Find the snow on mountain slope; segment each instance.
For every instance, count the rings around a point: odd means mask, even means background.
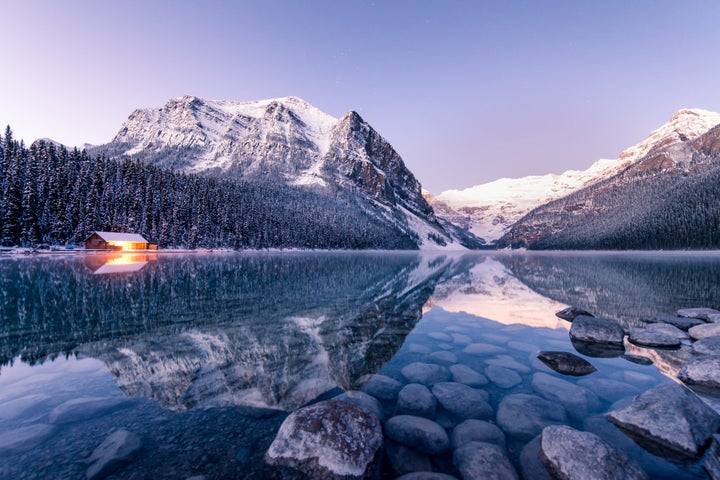
[[[405,165],[402,159],[389,143],[353,110],[338,119],[325,113],[296,96],[248,102],[207,100],[187,95],[169,100],[163,107],[137,110],[132,113],[111,143],[97,148],[95,152],[111,157],[125,155],[163,167],[194,173],[205,173],[238,179],[253,180],[309,189],[333,199],[341,190],[343,195],[357,199],[367,213],[417,239],[416,244],[421,248],[448,247],[463,249],[481,243],[470,234],[448,230],[436,218],[432,209],[422,195],[420,183]]]
[[[584,171],[571,170],[558,175],[531,176],[517,179],[502,179],[461,190],[448,190],[438,195],[436,199],[458,214],[466,216],[470,231],[489,242],[495,242],[506,233],[512,225],[536,207],[561,198],[620,172],[636,162],[649,160],[647,168],[682,161],[686,156],[687,142],[695,139],[720,122],[720,113],[697,109],[684,109],[677,112],[666,124],[650,133],[647,139],[623,151],[617,160],[599,160]],[[661,159],[651,158],[653,153],[662,151],[663,155]],[[434,207],[438,204],[430,201]]]
[[[570,170],[559,175],[552,174],[511,179],[505,178],[461,190],[450,190],[442,192],[435,198],[459,214],[467,216],[470,231],[489,242],[493,242],[500,238],[515,222],[535,207],[569,194],[600,179],[617,172],[629,163],[616,160],[600,160],[584,171]]]

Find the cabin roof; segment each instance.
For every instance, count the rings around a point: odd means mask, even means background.
[[[95,231],[88,239],[93,235],[96,234],[106,241],[130,242],[137,243],[149,243],[142,235],[133,233],[109,232]]]

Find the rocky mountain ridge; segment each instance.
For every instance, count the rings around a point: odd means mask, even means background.
[[[386,140],[355,112],[351,111],[338,120],[295,96],[250,102],[214,101],[187,95],[169,100],[162,108],[140,109],[133,112],[110,144],[94,148],[92,152],[112,157],[124,156],[176,170],[216,175],[250,181],[269,182],[311,190],[330,197],[341,191],[361,198],[367,203],[367,209],[384,222],[390,222],[417,239],[420,248],[474,248],[482,243],[472,235],[459,229],[447,228],[437,220],[432,209],[422,195],[420,183],[405,165],[401,157]]]
[[[684,109],[677,112],[667,123],[650,133],[647,139],[621,152],[618,159],[605,159],[597,161],[584,171],[571,170],[558,175],[552,174],[511,179],[506,178],[460,190],[448,190],[434,197],[427,192],[426,197],[439,214],[465,226],[473,233],[493,244],[510,231],[513,226],[534,209],[566,197],[629,169],[638,173],[661,170],[676,166],[688,167],[694,154],[689,142],[699,138],[720,122],[720,113],[697,109]]]

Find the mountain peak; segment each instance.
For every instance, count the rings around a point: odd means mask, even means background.
[[[621,159],[633,162],[642,158],[652,151],[667,147],[673,144],[694,140],[720,123],[720,113],[694,108],[688,108],[677,111],[666,124],[651,132],[647,139],[623,151],[620,155]]]

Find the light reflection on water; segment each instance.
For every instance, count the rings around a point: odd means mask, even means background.
[[[574,351],[567,337],[568,324],[552,314],[569,303],[631,325],[638,317],[669,313],[684,306],[719,306],[720,257],[713,254],[630,255],[423,255],[412,253],[297,253],[159,256],[148,259],[110,259],[109,265],[140,267],[93,276],[109,263],[78,257],[0,260],[1,320],[0,347],[0,413],[0,432],[41,424],[52,426],[38,441],[0,454],[0,478],[83,477],[83,460],[115,428],[135,429],[145,440],[141,456],[123,471],[127,475],[140,472],[151,478],[173,478],[203,473],[210,478],[258,476],[261,458],[285,413],[328,391],[352,388],[365,374],[379,372],[404,381],[400,369],[409,362],[429,360],[424,350],[454,352],[460,363],[481,372],[491,363],[521,365],[522,383],[510,390],[489,385],[485,388],[494,409],[509,391],[531,393],[534,372],[556,375],[534,357],[539,349]],[[600,432],[634,453],[654,477],[676,478],[703,475],[696,467],[681,470],[644,452],[597,417],[619,398],[607,398],[584,419],[573,419],[572,426]],[[617,358],[587,358],[600,370],[591,377],[628,384],[627,395],[670,380],[655,367],[639,366]],[[128,405],[59,426],[50,422],[53,410],[69,400],[89,397],[126,398]],[[465,342],[438,341],[428,333],[455,333],[505,349],[504,353],[482,357],[464,353]],[[507,449],[515,462],[523,443],[510,437]],[[664,373],[674,374],[663,352],[653,358]],[[255,432],[244,438],[238,429]],[[210,430],[215,440],[205,440]]]

